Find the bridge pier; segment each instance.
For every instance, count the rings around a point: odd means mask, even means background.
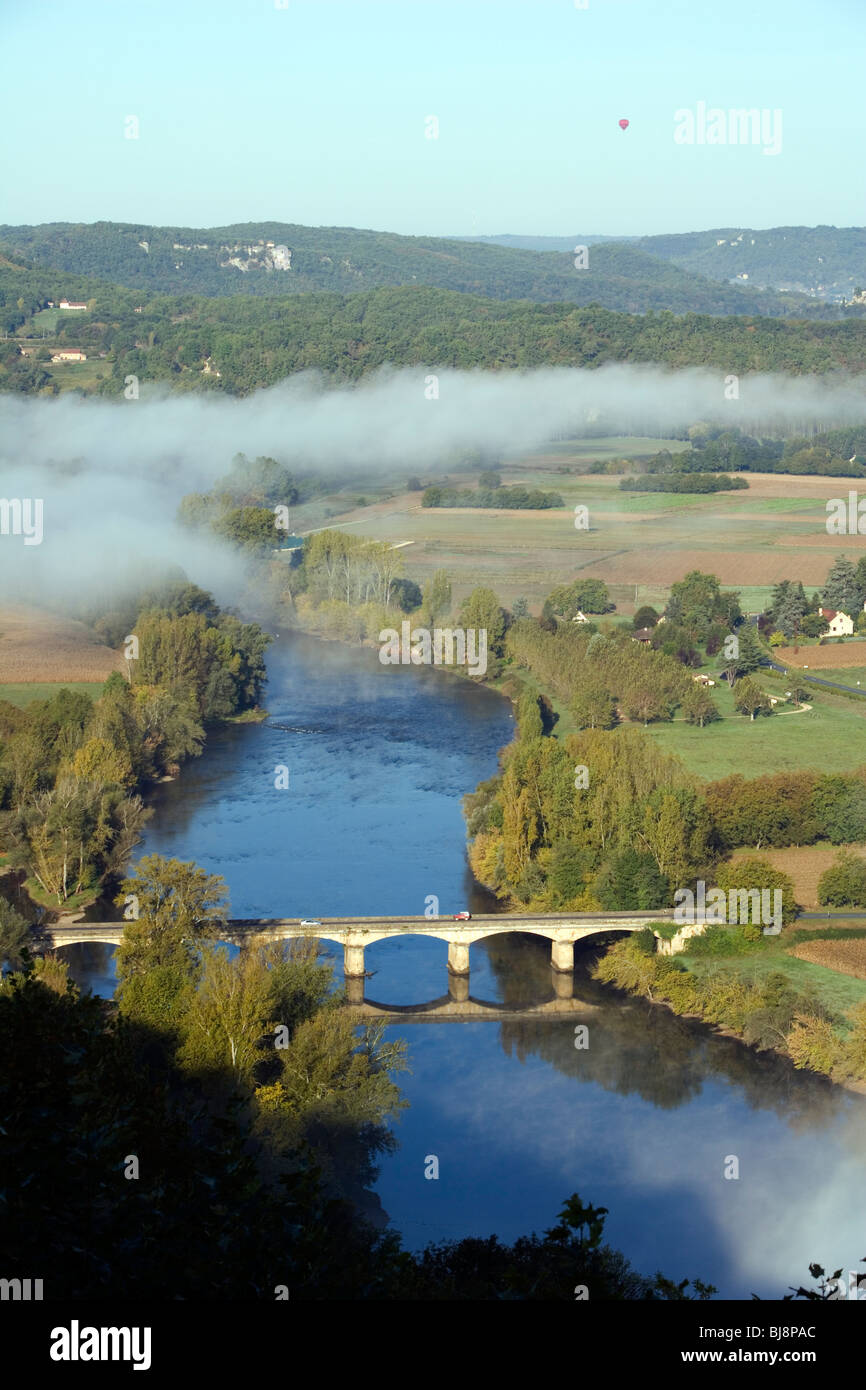
[[[469,956],[469,945],[463,942],[455,941],[448,941],[448,969],[451,975],[468,975],[470,971]]]
[[[350,976],[346,975],[344,981],[346,996],[346,1003],[352,1005],[362,1005],[365,1001],[365,980],[364,976]]]
[[[470,979],[468,973],[459,974],[449,971],[448,976],[448,991],[450,1000],[457,1003],[466,1003],[469,999],[469,989]]]
[[[365,974],[364,951],[364,945],[344,944],[344,975],[347,981],[353,977],[359,977],[363,980]]]
[[[553,938],[551,949],[551,964],[554,971],[569,973],[573,972],[574,966],[574,941],[561,941]]]
[[[556,999],[569,999],[573,997],[574,981],[572,972],[559,970],[552,966],[551,971],[551,977],[553,992]]]

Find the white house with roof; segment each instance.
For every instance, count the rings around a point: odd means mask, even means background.
[[[822,607],[820,611],[821,615],[829,625],[829,635],[836,636],[854,635],[854,624],[852,618],[847,614],[841,611]]]

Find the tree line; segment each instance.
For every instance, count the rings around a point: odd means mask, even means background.
[[[643,492],[658,492],[706,494],[729,490],[740,490],[748,488],[748,482],[740,477],[707,473],[680,473],[674,470],[670,473],[650,473],[640,476],[626,477],[619,482],[620,490]]]
[[[758,438],[747,435],[738,428],[723,430],[703,423],[688,428],[689,448],[674,454],[664,449],[644,460],[644,467],[648,475],[670,475],[671,490],[702,490],[675,486],[679,477],[709,474],[719,470],[850,477],[866,477],[866,426],[819,432],[810,438],[803,436]],[[642,490],[661,490],[645,481]]]
[[[423,508],[482,508],[531,509],[540,510],[561,507],[565,504],[560,494],[536,489],[530,489],[520,486],[499,486],[492,488],[462,489],[440,485],[431,485],[425,489],[422,495],[421,504]]]

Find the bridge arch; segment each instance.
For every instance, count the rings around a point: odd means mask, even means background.
[[[61,950],[69,946],[97,944],[112,946],[116,948],[120,943],[119,937],[107,932],[100,933],[89,930],[86,934],[61,935],[55,932],[51,934],[51,939],[45,943],[49,950]]]

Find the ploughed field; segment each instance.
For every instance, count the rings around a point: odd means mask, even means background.
[[[840,643],[833,641],[821,646],[801,643],[796,651],[790,646],[776,648],[775,659],[781,664],[800,669],[839,671],[839,683],[855,687],[858,680],[864,682],[866,675],[864,668],[866,661],[866,638],[850,638]]]
[[[38,684],[53,685],[102,684],[112,671],[123,667],[123,657],[98,641],[82,623],[37,608],[16,605],[0,607],[0,699],[12,699],[19,704],[17,688]],[[47,692],[35,690],[29,698],[37,698]]]
[[[775,868],[785,873],[792,880],[795,900],[804,911],[824,911],[818,901],[818,885],[821,875],[832,866],[842,849],[861,858],[866,858],[866,844],[850,844],[837,847],[825,842],[820,844],[804,846],[791,846],[783,848],[736,848],[731,857],[733,861],[757,857],[767,861]],[[813,925],[809,920],[797,924],[808,930]],[[822,922],[814,922],[815,930],[822,927]],[[744,769],[744,776],[749,773]]]
[[[851,939],[819,939],[799,944],[790,952],[799,959],[860,979],[866,979],[866,939],[859,937]]]

